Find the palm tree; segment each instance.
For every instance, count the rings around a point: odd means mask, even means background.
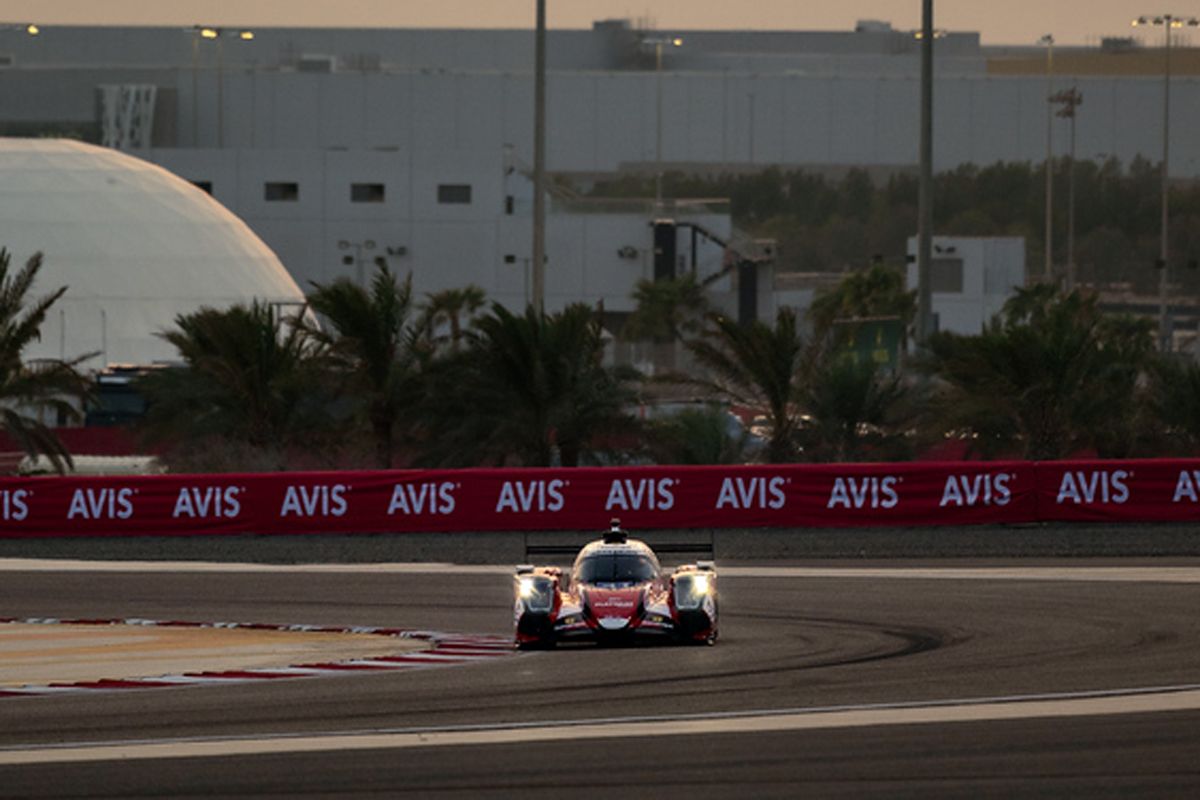
[[[800,401],[808,417],[799,435],[807,458],[816,461],[856,461],[871,456],[878,458],[896,458],[902,454],[903,429],[902,403],[908,392],[898,373],[881,369],[869,361],[855,358],[852,353],[830,354],[820,361],[801,394]]]
[[[556,449],[562,466],[574,466],[602,445],[600,437],[625,432],[631,422],[622,410],[633,400],[621,374],[602,365],[604,345],[601,328],[590,307],[577,303],[556,314],[541,314],[531,307],[519,316],[494,303],[489,314],[477,319],[464,352],[450,355],[431,369],[432,386],[425,412],[436,434],[428,440],[424,461],[437,464],[515,463],[528,466],[552,465]]]
[[[1168,357],[1151,360],[1149,371],[1149,392],[1151,413],[1162,427],[1164,449],[1180,455],[1194,456],[1200,448],[1200,365],[1190,359],[1185,361]]]
[[[767,417],[770,433],[766,455],[772,463],[792,461],[797,454],[795,437],[799,419],[797,403],[801,389],[806,347],[797,327],[796,313],[790,307],[779,308],[773,328],[758,320],[744,326],[720,314],[709,314],[709,325],[702,338],[688,342],[687,346],[699,363],[709,371],[710,378],[694,381],[734,404],[762,411]]]
[[[703,316],[708,310],[709,304],[703,288],[692,273],[686,273],[678,277],[664,280],[638,280],[632,295],[637,307],[625,323],[623,333],[630,339],[678,340],[687,334],[696,332],[702,326]]]
[[[868,269],[849,273],[832,289],[819,293],[810,307],[808,314],[818,335],[830,330],[836,320],[868,317],[889,316],[899,317],[906,325],[912,321],[916,310],[916,292],[905,290],[905,276],[902,270],[888,267],[877,262]]]
[[[22,360],[22,353],[32,343],[40,339],[40,330],[49,309],[68,289],[64,286],[30,303],[28,295],[42,266],[42,253],[35,253],[16,274],[9,273],[11,257],[7,249],[0,248],[0,415],[5,432],[29,455],[45,455],[59,474],[73,464],[70,454],[53,432],[30,412],[48,412],[61,419],[79,419],[79,409],[89,394],[88,380],[78,372],[77,366],[95,354],[88,354],[69,361],[50,359],[27,363]]]
[[[690,272],[678,277],[664,280],[638,280],[631,297],[636,303],[635,310],[625,322],[621,334],[627,340],[651,341],[668,346],[666,358],[669,370],[677,366],[676,345],[687,335],[694,334],[702,327],[704,316],[709,311],[709,303],[703,287]]]
[[[150,373],[140,384],[149,401],[144,431],[151,440],[181,445],[176,457],[187,457],[187,451],[207,445],[247,446],[273,468],[285,468],[288,447],[300,445],[312,446],[314,435],[328,430],[328,399],[318,369],[319,350],[296,318],[285,319],[269,305],[255,302],[251,306],[237,305],[225,310],[206,308],[176,317],[176,328],[158,334],[177,348],[184,365]]]
[[[448,289],[427,295],[422,311],[424,328],[429,339],[441,342],[435,339],[433,332],[444,322],[450,328],[449,341],[451,350],[458,351],[463,335],[464,327],[463,322],[472,318],[484,305],[486,298],[485,290],[472,284],[462,288]]]
[[[919,367],[936,379],[930,416],[944,429],[970,433],[981,451],[1019,450],[1026,459],[1054,459],[1091,446],[1103,455],[1128,455],[1138,440],[1139,375],[1153,344],[1150,322],[1103,317],[1093,296],[1080,293],[1060,294],[1051,286],[1037,286],[1019,290],[1002,312],[978,337],[938,333],[928,340],[928,355]]]
[[[903,271],[876,263],[868,269],[849,273],[833,288],[819,292],[808,310],[808,318],[812,324],[814,343],[831,351],[849,340],[862,331],[862,326],[853,324],[853,320],[878,319],[897,319],[904,330],[908,329],[915,315],[916,307],[916,292],[905,290],[905,277]]]
[[[676,414],[649,422],[646,426],[648,451],[656,464],[739,464],[751,459],[754,443],[748,431],[722,406],[714,404],[703,407],[685,409]]]
[[[323,317],[332,330],[328,332],[313,323],[306,326],[309,334],[326,346],[330,367],[345,379],[343,385],[361,404],[374,441],[377,466],[387,469],[392,465],[394,435],[397,424],[407,410],[414,407],[420,395],[422,366],[429,356],[429,347],[422,339],[422,325],[410,322],[412,310],[411,275],[400,284],[385,263],[375,273],[369,291],[348,279],[342,278],[329,285],[314,283],[314,290],[308,297],[311,308]]]

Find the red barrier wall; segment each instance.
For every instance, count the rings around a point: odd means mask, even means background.
[[[925,463],[703,467],[667,466],[618,468],[418,470],[85,478],[0,478],[0,537],[95,535],[174,535],[224,533],[300,533],[600,529],[615,515],[629,528],[814,527],[949,525],[1064,520],[1095,521],[1180,521],[1200,518],[1200,459],[1178,460],[1036,462],[929,462]]]

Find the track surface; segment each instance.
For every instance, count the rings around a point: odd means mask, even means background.
[[[249,685],[0,700],[0,750],[30,745],[385,731],[879,704],[914,703],[1200,683],[1200,585],[1179,583],[837,577],[773,578],[723,575],[721,644],[713,648],[568,648],[477,665],[399,674],[370,674]],[[1195,796],[1200,787],[1200,711],[1182,710],[1165,713],[604,739],[474,745],[10,766],[0,766],[0,796],[365,796],[596,795],[617,791],[636,796],[1014,796]],[[0,616],[125,616],[403,627],[504,634],[510,626],[511,586],[504,575],[0,572]]]

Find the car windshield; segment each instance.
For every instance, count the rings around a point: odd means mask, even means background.
[[[576,570],[576,580],[586,583],[640,583],[650,581],[657,577],[657,570],[652,560],[643,555],[622,553],[595,554],[584,558]]]

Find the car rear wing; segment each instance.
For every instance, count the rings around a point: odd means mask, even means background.
[[[713,539],[710,532],[678,532],[656,535],[656,531],[637,531],[635,537],[645,542],[658,555],[684,555],[696,558],[698,564],[705,558],[710,565],[715,557]],[[584,532],[564,534],[527,533],[525,537],[525,562],[536,562],[540,558],[555,557],[571,559],[589,542],[595,540],[596,534]]]

